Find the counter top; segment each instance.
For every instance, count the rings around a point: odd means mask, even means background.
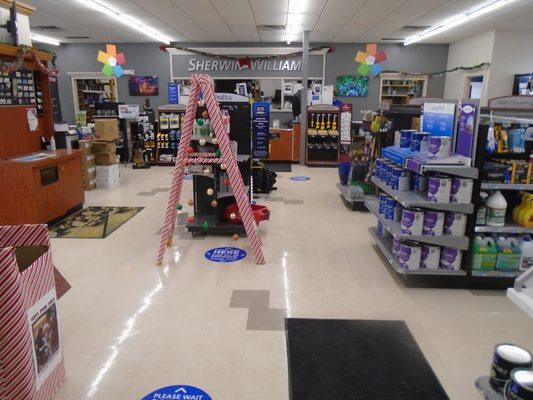
[[[58,149],[54,151],[49,151],[45,150],[38,152],[20,155],[3,160],[0,160],[0,166],[28,164],[34,167],[39,167],[54,164],[59,160],[63,161],[78,157],[81,155],[81,151],[77,149]]]

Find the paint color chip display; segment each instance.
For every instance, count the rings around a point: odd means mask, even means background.
[[[237,248],[233,247],[221,247],[215,248],[210,250],[205,253],[205,257],[209,260],[214,262],[225,263],[229,263],[241,260],[246,256],[246,252],[242,249]]]

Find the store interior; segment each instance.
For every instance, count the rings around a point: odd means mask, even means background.
[[[336,1],[332,0],[159,0],[0,0],[0,294],[0,398],[7,400],[73,400],[82,399],[311,400],[332,397],[340,399],[533,400],[533,80],[533,3],[529,0]]]

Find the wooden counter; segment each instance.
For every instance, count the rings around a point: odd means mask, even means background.
[[[84,201],[84,194],[81,161],[81,152],[77,150],[57,150],[53,151],[45,151],[22,155],[0,161],[0,181],[2,185],[0,192],[0,225],[46,223],[65,215],[72,209],[82,205]],[[48,156],[43,158],[33,157],[39,153]]]
[[[300,151],[299,147],[300,139],[300,123],[295,123],[292,129],[288,129],[270,128],[269,149],[268,161],[299,161],[299,157]]]

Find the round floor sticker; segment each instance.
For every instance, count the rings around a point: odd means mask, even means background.
[[[225,263],[229,263],[241,260],[246,256],[246,252],[242,249],[233,247],[220,247],[218,248],[210,249],[205,253],[205,257],[209,260],[214,262]]]
[[[144,397],[142,400],[212,400],[212,398],[205,392],[201,389],[192,386],[182,385],[177,385],[173,386],[169,386],[162,388],[156,390]]]
[[[289,179],[293,181],[307,181],[311,179],[310,177],[304,176],[291,176]]]

